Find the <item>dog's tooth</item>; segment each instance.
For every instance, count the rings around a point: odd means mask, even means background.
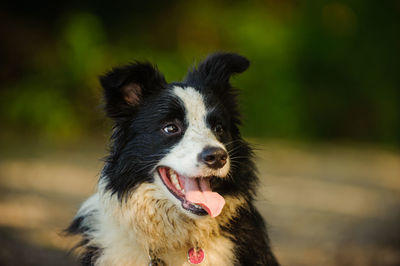
[[[177,181],[175,184],[175,186],[179,192],[180,190],[181,192],[182,188],[180,186],[179,182]]]
[[[182,191],[182,189],[180,185],[176,174],[174,173],[170,175],[172,184],[173,184],[178,191]]]
[[[176,179],[177,177],[176,173],[175,172],[171,172],[173,173],[170,173],[170,177]]]
[[[175,173],[170,167],[169,172],[170,177],[171,176],[175,174]]]
[[[178,184],[177,176],[176,175],[172,175],[170,176],[171,178],[172,183],[176,184],[177,182]]]

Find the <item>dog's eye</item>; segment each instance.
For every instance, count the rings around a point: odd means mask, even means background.
[[[167,125],[162,129],[164,133],[169,134],[173,134],[178,133],[180,132],[180,128],[177,125],[173,124],[169,124]]]
[[[215,131],[217,135],[222,135],[224,132],[224,130],[221,124],[217,124],[214,128],[214,132]]]

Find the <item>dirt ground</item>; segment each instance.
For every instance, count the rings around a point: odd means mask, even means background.
[[[294,266],[307,265],[345,265],[400,265],[400,152],[357,145],[314,144],[310,145],[272,141],[268,142],[252,141],[257,149],[257,159],[261,180],[257,205],[268,222],[273,248],[282,265]],[[94,191],[105,153],[105,144],[90,143],[71,147],[45,147],[39,144],[31,145],[4,145],[0,150],[0,265],[59,265],[76,265],[73,256],[67,253],[78,239],[62,237],[61,230],[66,227],[83,200]]]

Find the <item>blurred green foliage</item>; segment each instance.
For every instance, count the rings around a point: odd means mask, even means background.
[[[156,63],[169,82],[182,79],[188,67],[209,53],[215,51],[235,51],[248,57],[252,63],[251,68],[232,82],[241,89],[241,104],[244,120],[243,131],[246,136],[318,140],[330,140],[334,139],[366,141],[399,145],[400,137],[400,31],[400,1],[351,0],[343,1],[271,1],[112,1],[95,1],[59,3],[51,2],[9,2],[1,12],[0,115],[3,130],[0,136],[7,137],[17,134],[35,138],[42,137],[60,141],[72,140],[105,132],[105,123],[100,110],[101,92],[97,77],[114,66],[137,60],[146,60]]]

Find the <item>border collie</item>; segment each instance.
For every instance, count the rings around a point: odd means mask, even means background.
[[[254,206],[255,187],[258,181],[251,148],[241,137],[238,127],[240,122],[235,89],[230,84],[230,77],[247,69],[250,63],[245,57],[232,53],[216,53],[209,56],[196,67],[192,68],[182,82],[167,83],[162,74],[150,63],[136,62],[126,66],[115,68],[99,79],[104,90],[105,111],[114,122],[110,151],[99,181],[97,192],[83,204],[67,230],[71,234],[80,234],[83,239],[80,245],[82,249],[80,260],[82,265],[170,265],[174,266],[195,264],[219,266],[226,265],[279,265],[271,250],[264,221]]]

